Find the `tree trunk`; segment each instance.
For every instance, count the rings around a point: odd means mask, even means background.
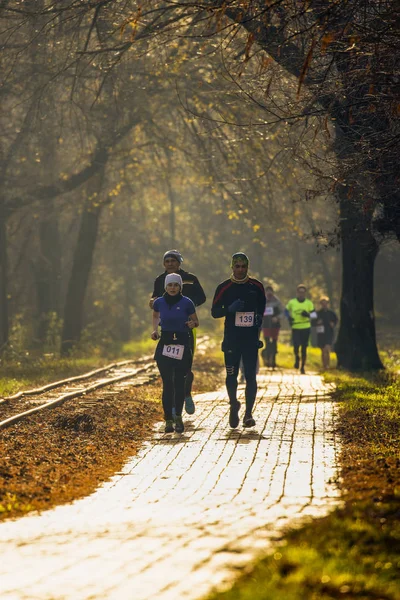
[[[7,247],[7,226],[5,217],[3,207],[0,207],[0,354],[5,348],[9,339],[9,324],[8,301],[8,270]]]
[[[79,340],[83,329],[83,315],[84,301],[90,274],[97,237],[100,217],[103,206],[100,204],[93,205],[92,201],[88,201],[82,215],[76,248],[74,253],[72,269],[67,292],[64,313],[64,320],[61,344],[61,354],[66,356],[69,352]]]
[[[341,217],[342,259],[343,266],[342,277],[341,322],[337,344],[339,361],[342,366],[351,370],[382,368],[376,345],[375,324],[373,308],[373,278],[374,262],[378,252],[378,246],[370,231],[370,217],[367,223],[362,207],[362,202],[354,204],[348,197],[349,183],[347,188],[342,185],[339,191]],[[305,46],[298,46],[286,38],[284,28],[276,27],[272,19],[269,24],[253,18],[240,6],[230,6],[224,11],[227,16],[253,34],[255,40],[279,64],[290,73],[300,78],[306,61]],[[360,102],[360,114],[355,111],[350,115],[347,94],[334,93],[333,95],[320,96],[319,101],[331,118],[336,130],[335,150],[339,160],[359,155],[360,126],[365,126],[365,115],[362,102]],[[344,53],[338,54],[338,60],[334,63],[340,72],[344,85],[348,80],[350,87],[352,82],[348,77],[349,66],[352,67],[352,56],[348,53],[348,61],[344,61]],[[372,116],[368,124],[371,128],[368,132],[377,133],[382,124],[376,116]],[[369,158],[367,154],[364,158],[365,174],[370,172]],[[355,92],[350,88],[349,97]],[[359,169],[361,161],[356,161]],[[308,84],[306,75],[304,85]]]
[[[61,253],[59,233],[57,217],[52,210],[50,216],[41,222],[39,231],[40,253],[37,265],[35,265],[35,276],[37,295],[37,311],[38,315],[37,338],[39,342],[43,344],[47,340],[49,325],[54,314],[59,316],[60,312],[60,294],[61,272]]]
[[[330,305],[333,311],[335,307],[334,290],[332,275],[324,255],[320,251],[318,254],[319,263],[320,262],[325,284],[326,293],[330,300]]]
[[[340,186],[339,190],[341,222],[342,268],[341,318],[338,338],[336,344],[336,351],[338,359],[338,365],[352,371],[381,369],[383,366],[378,353],[376,342],[375,323],[373,298],[374,288],[374,265],[379,247],[370,230],[370,219],[360,213],[354,200],[348,198],[348,192],[346,186]]]

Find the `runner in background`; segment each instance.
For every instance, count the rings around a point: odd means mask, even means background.
[[[183,283],[183,287],[182,294],[191,299],[196,308],[206,302],[206,297],[203,289],[198,279],[194,274],[183,270],[181,266],[183,259],[182,255],[177,249],[166,251],[163,257],[163,263],[165,271],[155,279],[152,296],[149,302],[149,307],[153,308],[154,300],[164,294],[165,279],[168,274],[173,273],[177,273],[181,276]],[[192,414],[196,411],[191,392],[194,376],[191,369],[187,375],[185,381],[185,409],[188,414]],[[190,338],[192,354],[194,354],[196,342],[196,329],[190,330]]]
[[[323,295],[320,299],[320,304],[321,308],[317,312],[317,338],[318,346],[321,350],[321,361],[324,369],[328,369],[330,365],[330,355],[334,337],[335,328],[337,324],[338,320],[337,316],[334,311],[328,308],[329,302],[329,298]]]
[[[280,318],[284,313],[284,308],[278,297],[274,295],[274,291],[271,285],[265,287],[266,299],[266,304],[263,317],[262,328],[265,343],[265,347],[261,353],[267,367],[275,368],[276,366],[277,342],[281,325]]]
[[[246,384],[245,392],[246,406],[243,422],[243,427],[253,427],[255,423],[252,413],[257,391],[256,373],[259,344],[259,334],[266,302],[264,288],[261,282],[254,278],[248,276],[249,259],[244,253],[238,252],[233,255],[231,262],[232,274],[230,278],[219,284],[215,292],[211,313],[214,318],[225,318],[224,336],[222,344],[222,350],[224,354],[226,370],[226,386],[229,398],[230,408],[229,423],[230,427],[235,428],[239,425],[239,410],[241,405],[237,398],[239,364],[242,357]]]
[[[159,340],[154,357],[157,363],[163,383],[162,401],[165,420],[165,433],[183,433],[184,427],[182,416],[185,394],[185,377],[191,368],[193,356],[191,346],[190,331],[199,325],[193,302],[187,297],[182,295],[183,282],[179,274],[172,273],[165,276],[165,293],[153,302],[153,331],[150,337],[154,340]],[[158,330],[159,324],[161,325],[161,336]],[[173,416],[173,408],[175,408],[175,420]]]
[[[307,348],[309,341],[311,326],[311,320],[317,317],[312,301],[306,298],[307,287],[303,284],[297,285],[297,293],[296,297],[290,300],[287,305],[285,311],[292,329],[292,336],[294,349],[295,361],[294,368],[297,369],[300,367],[300,372],[304,375],[307,355]],[[300,364],[299,351],[301,347],[301,362]]]

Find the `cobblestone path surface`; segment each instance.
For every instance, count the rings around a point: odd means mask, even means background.
[[[267,550],[285,526],[294,525],[306,517],[320,516],[331,510],[338,500],[336,459],[338,448],[334,433],[335,406],[329,396],[330,388],[323,384],[319,376],[261,372],[259,379],[259,390],[254,414],[257,424],[253,430],[231,430],[228,425],[228,407],[225,390],[196,396],[196,414],[186,420],[187,427],[184,435],[165,435],[161,424],[157,426],[153,439],[111,480],[88,498],[43,513],[0,524],[0,600],[79,600],[83,599],[158,600],[199,599],[215,586],[226,585],[260,552]]]

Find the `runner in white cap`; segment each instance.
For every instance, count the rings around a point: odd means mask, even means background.
[[[154,357],[157,363],[163,383],[162,401],[165,419],[165,433],[183,433],[184,429],[182,418],[182,412],[185,396],[185,376],[190,372],[193,358],[191,344],[190,331],[199,324],[194,304],[188,297],[182,295],[183,282],[180,274],[172,273],[165,276],[165,291],[163,295],[155,300],[153,306],[153,331],[150,338],[159,341]],[[175,421],[173,417],[173,408],[175,408]],[[161,328],[161,336],[159,332],[159,324]]]

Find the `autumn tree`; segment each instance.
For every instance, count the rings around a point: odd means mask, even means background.
[[[39,15],[42,20],[41,33],[46,37],[56,22],[78,33],[66,56],[76,70],[69,87],[75,94],[77,82],[89,80],[94,65],[108,63],[102,81],[124,60],[127,64],[145,49],[178,68],[189,41],[194,49],[189,55],[195,64],[199,53],[206,54],[210,42],[219,47],[226,58],[226,47],[232,52],[225,76],[232,79],[232,73],[240,75],[239,94],[247,99],[249,113],[251,100],[266,114],[262,127],[275,127],[277,123],[313,123],[312,139],[317,140],[315,119],[320,119],[320,129],[335,133],[332,146],[336,156],[335,164],[321,167],[320,157],[307,157],[297,143],[290,146],[294,154],[318,173],[322,182],[318,191],[327,197],[335,192],[340,209],[339,234],[342,243],[343,279],[341,308],[342,320],[338,347],[339,357],[343,365],[352,369],[381,367],[375,341],[372,280],[374,261],[379,248],[380,237],[398,233],[396,177],[396,112],[394,80],[398,54],[397,19],[396,5],[389,1],[378,4],[366,1],[301,3],[283,0],[276,2],[192,2],[169,3],[160,0],[146,3],[136,2],[114,3],[106,2],[73,4],[65,3],[50,3],[38,9],[14,1],[2,7],[2,15],[17,27],[18,19],[34,18]],[[237,211],[245,212],[249,197],[258,195],[250,177],[243,177],[244,164],[235,164],[236,173],[242,176],[229,183],[225,177],[217,186],[225,203],[234,202],[237,192],[252,189],[245,202],[236,204]],[[232,169],[232,156],[221,136],[215,146]],[[218,117],[214,108],[206,108],[212,123],[229,123],[229,111]],[[316,238],[321,233],[313,218],[305,217]],[[196,120],[200,113],[180,99]],[[202,65],[202,74],[206,81],[212,67]],[[284,92],[294,84],[289,82],[288,73],[296,80],[295,91]],[[251,205],[251,212],[260,211],[260,206]],[[317,198],[305,190],[308,200]],[[246,187],[237,182],[247,179]],[[145,117],[151,120],[150,110]]]
[[[399,236],[398,167],[398,133],[395,126],[398,107],[396,95],[399,59],[399,6],[391,0],[378,3],[370,0],[339,1],[335,3],[321,1],[302,3],[283,0],[275,3],[252,1],[244,3],[234,1],[197,3],[181,2],[178,7],[166,2],[156,2],[141,13],[141,35],[190,35],[206,37],[218,33],[233,37],[239,26],[249,33],[243,52],[244,60],[248,60],[255,42],[286,71],[297,78],[299,103],[295,108],[297,118],[301,113],[305,118],[322,112],[330,118],[335,130],[334,148],[338,161],[334,184],[340,211],[340,234],[342,249],[342,281],[341,324],[337,348],[340,364],[352,370],[378,368],[382,366],[376,347],[373,301],[373,280],[374,264],[379,248],[376,229],[382,234]],[[215,29],[200,18],[210,14],[214,17]],[[187,25],[188,16],[192,22]]]

